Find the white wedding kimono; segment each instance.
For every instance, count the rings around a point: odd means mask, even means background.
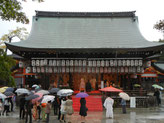
[[[113,118],[113,108],[114,100],[112,98],[108,97],[107,97],[104,103],[104,107],[106,108],[106,117],[107,117],[110,118],[108,117]]]

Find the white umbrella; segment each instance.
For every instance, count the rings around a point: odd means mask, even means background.
[[[44,96],[43,97],[43,98],[41,102],[42,103],[47,103],[49,101],[53,102],[55,97],[55,96],[50,95],[46,95]]]
[[[1,93],[0,94],[0,99],[4,99],[8,97],[7,96]]]
[[[33,87],[31,88],[37,88],[35,89],[40,88],[39,85],[35,84],[31,86]]]
[[[37,91],[37,93],[42,93],[40,94],[46,95],[50,93],[48,90],[41,90]]]
[[[59,96],[68,96],[72,95],[72,94],[74,91],[70,89],[62,89],[58,91],[57,94]]]
[[[18,95],[25,94],[30,94],[30,91],[27,89],[24,88],[20,88],[15,91]]]
[[[124,92],[120,92],[122,93],[119,93],[119,95],[122,99],[126,100],[130,100],[130,98],[128,94]]]

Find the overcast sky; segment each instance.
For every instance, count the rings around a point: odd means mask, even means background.
[[[25,0],[29,2],[24,2],[22,3],[23,7],[23,11],[26,13],[30,20],[30,24],[26,25],[25,25],[11,21],[10,22],[0,21],[0,38],[3,34],[8,33],[8,30],[11,30],[16,29],[17,25],[19,27],[26,27],[30,32],[31,26],[32,16],[36,15],[35,14],[35,10],[54,11],[65,11],[70,12],[68,11],[75,12],[102,12],[129,11],[136,11],[136,15],[138,16],[139,20],[139,27],[142,34],[147,40],[152,41],[156,41],[163,38],[161,33],[153,28],[153,25],[158,21],[162,19],[164,19],[164,0],[45,0],[45,2],[41,3],[36,2],[32,2],[32,0]]]

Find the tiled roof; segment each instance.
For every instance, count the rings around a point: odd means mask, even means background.
[[[110,17],[112,16],[106,17],[96,17],[99,15],[97,14],[104,15],[100,13],[95,13],[95,17],[91,17],[83,16],[79,17],[74,13],[59,13],[60,16],[56,16],[58,12],[38,12],[36,16],[33,19],[32,29],[30,34],[27,40],[13,43],[9,45],[18,47],[17,49],[20,47],[29,48],[52,49],[94,49],[98,48],[103,49],[124,49],[151,48],[156,46],[158,47],[164,44],[147,41],[140,32],[138,25],[137,16],[131,17],[132,16],[126,17]],[[117,13],[114,14],[124,15],[131,14],[135,12],[123,12]],[[42,16],[47,13],[52,15],[56,17],[50,17]],[[69,14],[70,17],[65,17],[66,14]],[[92,13],[88,13],[88,16],[94,14]],[[84,13],[78,13],[79,16]],[[107,15],[110,13],[106,13]]]

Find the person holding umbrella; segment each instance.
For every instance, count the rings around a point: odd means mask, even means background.
[[[70,116],[74,113],[73,106],[72,108],[73,102],[71,96],[68,96],[68,97],[66,101],[66,110],[65,108],[67,115],[67,117],[68,121],[67,119],[68,123],[71,123],[70,118]]]
[[[123,114],[126,114],[126,100],[124,100],[123,97],[121,101],[122,109]]]
[[[26,100],[25,107],[27,108],[25,110],[26,114],[26,118],[25,123],[29,122],[28,121],[28,115],[30,118],[29,123],[32,123],[32,111],[31,111],[33,107],[32,101],[30,100]]]
[[[113,118],[113,108],[114,100],[112,98],[108,97],[107,97],[104,103],[105,104],[103,104],[106,109],[106,117],[109,118]]]
[[[51,101],[47,101],[49,102],[47,103],[45,112],[47,116],[46,121],[46,123],[49,123],[49,116],[51,108]]]
[[[1,98],[0,101],[0,117],[3,109],[3,103]]]
[[[86,106],[86,102],[85,98],[81,98],[80,101],[81,107],[80,105],[80,110],[79,115],[81,115],[81,119],[84,120],[85,120],[85,118],[87,115],[88,108]]]
[[[65,119],[66,109],[65,111],[66,107],[65,109],[66,105],[66,97],[62,97],[61,102],[61,106],[60,110],[61,114],[60,119],[60,123],[63,119],[64,121],[65,122],[66,122]],[[63,118],[63,117],[64,117],[65,118]]]
[[[24,119],[25,113],[25,101],[26,103],[25,98],[25,94],[23,94],[20,99],[20,103],[19,104],[20,110],[19,114],[20,120],[21,118]],[[22,115],[22,113],[23,113],[23,114]]]
[[[2,114],[3,116],[6,111],[6,116],[8,116],[9,108],[9,99],[7,97],[4,102],[4,109]]]

